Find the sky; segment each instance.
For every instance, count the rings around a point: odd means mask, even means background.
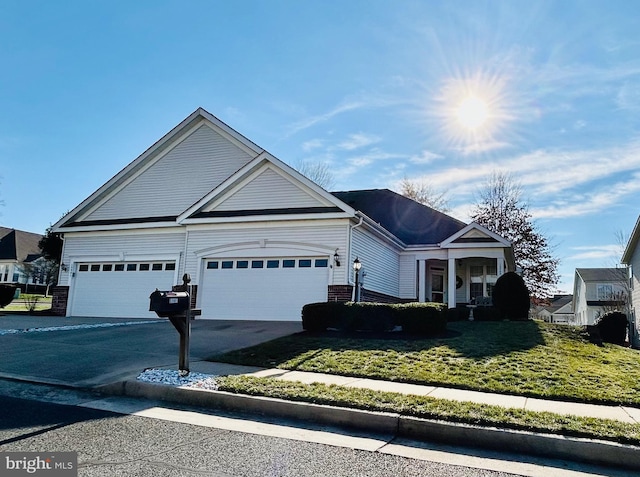
[[[388,188],[396,191],[404,178],[428,184],[446,195],[453,216],[466,222],[487,178],[494,172],[508,173],[518,185],[538,228],[550,240],[553,255],[560,259],[560,292],[572,292],[575,267],[615,267],[627,238],[640,213],[640,5],[636,0],[479,1],[343,0],[183,1],[44,1],[0,0],[0,226],[42,233],[200,106],[289,165],[326,164],[335,180],[331,190]]]

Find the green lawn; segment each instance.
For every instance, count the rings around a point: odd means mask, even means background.
[[[640,369],[640,352],[612,345],[599,347],[587,341],[579,329],[530,321],[526,322],[456,322],[448,324],[449,333],[444,337],[428,339],[399,339],[388,336],[324,334],[301,333],[223,355],[212,356],[211,360],[284,369],[322,372],[361,377],[456,387],[476,390],[599,403],[640,405],[640,385],[637,380]],[[640,445],[640,425],[595,418],[585,418],[479,404],[320,384],[309,384],[243,376],[227,376],[218,379],[219,389],[224,391],[377,411],[386,411],[425,418],[609,440]]]
[[[30,307],[35,305],[33,312],[34,311],[40,312],[51,309],[52,300],[52,296],[44,297],[44,295],[21,294],[20,298],[14,300],[7,306],[1,309],[1,311],[14,312],[28,312]]]
[[[528,321],[524,322],[455,322],[447,324],[449,332],[446,337],[427,339],[413,339],[371,338],[365,334],[346,337],[329,333],[318,334],[302,333],[279,339],[254,347],[212,357],[211,360],[284,369],[319,372],[413,383],[449,386],[475,390],[598,403],[640,405],[640,352],[609,344],[599,347],[587,341],[579,328]]]

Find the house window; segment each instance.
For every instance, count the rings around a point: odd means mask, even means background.
[[[597,284],[597,301],[607,301],[613,299],[613,285],[609,284]]]
[[[18,282],[19,280],[19,275],[18,273],[14,273],[13,276],[13,280],[11,281],[15,282]],[[6,282],[6,277],[5,280]]]
[[[470,285],[470,296],[471,300],[475,300],[477,298],[484,296],[483,285],[484,284],[480,282],[478,283],[473,283],[473,281]]]

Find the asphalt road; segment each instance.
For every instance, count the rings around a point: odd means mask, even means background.
[[[38,317],[8,315],[0,317],[0,347],[2,354],[0,361],[0,376],[79,387],[91,387],[137,376],[142,370],[152,367],[173,366],[177,369],[179,349],[179,335],[168,320],[155,321],[117,319]],[[192,325],[190,358],[192,362],[217,354],[253,345],[279,337],[302,331],[301,322],[228,321],[194,320]],[[114,322],[123,326],[55,331],[2,334],[1,330],[22,330],[49,327],[64,327],[84,324],[93,325]],[[140,323],[123,325],[132,322]]]
[[[201,476],[222,477],[289,476],[294,477],[317,476],[370,476],[507,477],[515,474],[510,474],[413,459],[372,452],[225,430],[135,416],[129,416],[78,407],[0,396],[0,409],[4,410],[0,416],[0,451],[41,452],[78,451],[78,476]]]

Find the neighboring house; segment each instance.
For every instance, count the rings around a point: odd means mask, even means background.
[[[627,298],[627,282],[628,272],[626,268],[577,268],[575,274],[574,282],[573,307],[577,325],[593,325],[600,316],[609,311],[617,310],[624,311]]]
[[[43,236],[38,234],[2,227],[0,227],[0,283],[9,283],[21,285],[26,285],[29,279],[34,280],[27,272],[29,265],[41,259],[42,255],[38,244]]]
[[[640,248],[638,244],[640,240],[640,216],[639,216],[622,256],[621,262],[628,267],[628,291],[630,296],[628,302],[628,310],[631,334],[632,332],[633,336],[629,337],[633,347],[640,347],[640,327],[636,318],[636,310],[640,309],[640,287],[639,278],[637,274],[640,273]]]
[[[574,325],[576,321],[575,315],[573,311],[573,295],[555,295],[547,305],[537,307],[535,311],[535,317],[550,323]]]
[[[53,231],[62,234],[64,243],[58,286],[54,290],[55,311],[70,316],[99,316],[154,317],[148,310],[150,292],[180,283],[184,273],[190,274],[196,306],[202,310],[202,319],[299,320],[302,307],[305,303],[352,299],[355,279],[352,263],[357,257],[363,265],[359,275],[362,301],[439,301],[454,307],[480,296],[490,296],[495,282],[502,273],[516,269],[510,242],[477,224],[466,224],[388,190],[369,190],[329,193],[204,110],[198,109],[53,226]]]

